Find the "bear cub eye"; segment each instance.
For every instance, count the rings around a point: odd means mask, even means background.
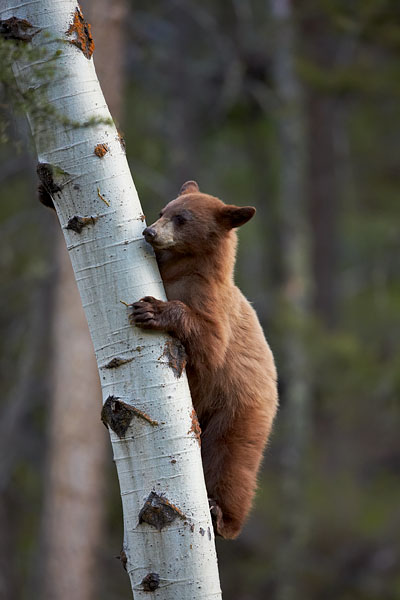
[[[179,225],[183,225],[185,222],[186,224],[187,219],[184,215],[180,214],[179,214],[172,216],[172,220],[175,224]]]

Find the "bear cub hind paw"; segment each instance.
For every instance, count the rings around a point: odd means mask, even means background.
[[[215,536],[223,536],[222,532],[223,528],[223,514],[221,509],[215,499],[209,498],[209,505]]]
[[[241,530],[243,522],[239,519],[228,518],[224,518],[224,514],[221,508],[215,499],[209,498],[209,505],[215,536],[219,536],[225,539],[235,539],[239,534]]]

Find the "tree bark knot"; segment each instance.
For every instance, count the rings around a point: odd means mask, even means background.
[[[186,518],[182,511],[174,505],[163,495],[159,495],[153,490],[149,495],[139,514],[139,524],[145,522],[151,525],[160,531],[167,525],[173,522],[177,518],[185,519]]]
[[[160,577],[158,573],[153,572],[146,575],[141,582],[141,584],[143,587],[143,591],[150,592],[154,591],[159,588],[160,582]]]
[[[69,219],[67,224],[66,229],[75,231],[76,233],[80,234],[84,227],[90,224],[95,224],[99,217],[95,216],[89,216],[85,217],[83,216],[75,215]]]
[[[101,414],[101,419],[104,424],[115,432],[119,438],[123,438],[133,418],[136,417],[143,419],[153,426],[157,426],[158,422],[150,418],[147,414],[133,406],[127,404],[113,396],[109,396],[104,404]]]
[[[57,167],[49,163],[38,163],[36,168],[37,174],[41,182],[47,192],[51,195],[61,191],[61,187],[54,181],[55,175],[56,175]]]
[[[32,33],[28,33],[29,30],[34,30],[35,28],[32,24],[25,19],[19,19],[13,16],[8,19],[4,20],[0,20],[0,36],[7,40],[14,40],[19,41],[28,42],[32,41],[33,36],[37,34],[39,30],[33,31]]]
[[[134,360],[134,358],[129,358],[125,359],[121,357],[115,357],[109,361],[105,366],[104,364],[104,368],[109,369],[113,369],[117,368]]]

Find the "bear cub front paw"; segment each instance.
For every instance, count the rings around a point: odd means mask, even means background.
[[[147,296],[131,304],[131,313],[129,317],[131,323],[146,329],[163,329],[162,318],[162,313],[166,303],[151,296]]]

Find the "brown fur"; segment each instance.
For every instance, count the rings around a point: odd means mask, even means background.
[[[181,190],[181,195],[167,205],[156,222],[144,231],[145,238],[151,242],[155,250],[168,301],[164,303],[149,296],[132,305],[132,320],[141,327],[168,331],[183,343],[188,355],[187,373],[193,401],[201,426],[202,455],[205,477],[216,532],[226,538],[233,538],[237,536],[250,509],[256,486],[256,479],[263,452],[277,408],[277,387],[274,361],[255,312],[240,291],[234,284],[233,277],[237,238],[234,228],[246,222],[253,216],[255,209],[248,207],[240,208],[223,204],[219,199],[200,193],[196,182],[187,182]]]

